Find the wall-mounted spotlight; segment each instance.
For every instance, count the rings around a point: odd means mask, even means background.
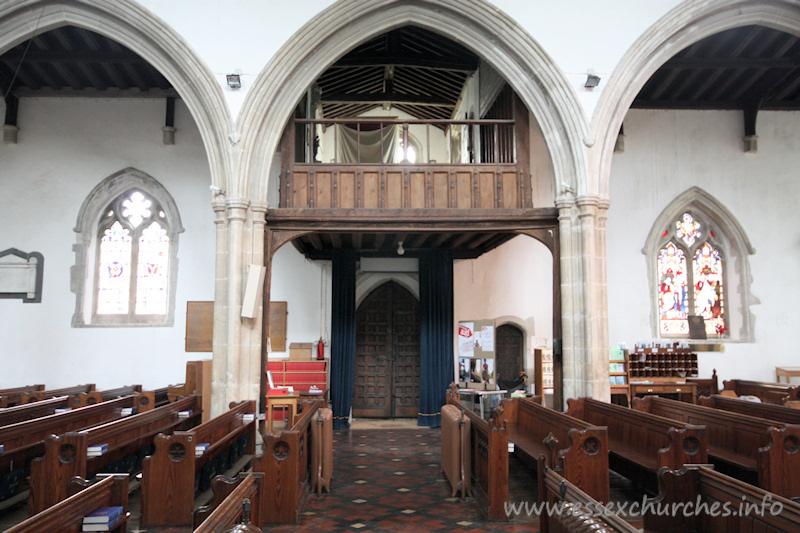
[[[585,84],[585,88],[591,89],[599,85],[601,79],[598,75],[591,73],[587,73],[587,78]]]
[[[404,247],[403,246],[403,241],[399,241],[398,244],[397,250],[397,254],[401,256],[404,255],[405,251]]]
[[[226,78],[228,86],[232,89],[237,89],[241,88],[241,80],[239,74],[227,74]]]

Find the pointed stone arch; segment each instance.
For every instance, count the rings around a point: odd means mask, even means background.
[[[0,53],[35,35],[67,24],[80,27],[103,35],[127,47],[147,61],[169,80],[187,106],[198,127],[208,159],[213,184],[224,190],[227,186],[226,170],[232,167],[228,136],[232,128],[230,115],[219,84],[208,67],[183,38],[149,11],[133,2],[121,2],[110,0],[81,0],[77,1],[55,0],[24,0],[4,3],[0,10]]]
[[[263,201],[267,198],[268,182],[278,174],[270,169],[281,134],[292,111],[308,86],[345,52],[374,36],[405,25],[415,25],[444,35],[469,48],[491,64],[509,83],[535,117],[543,133],[554,168],[554,189],[557,195],[569,189],[580,194],[586,190],[585,144],[588,130],[574,91],[556,64],[527,32],[512,19],[486,2],[475,0],[345,0],[334,4],[307,23],[275,56],[258,76],[247,96],[237,123],[242,141],[241,153],[246,154],[240,165],[235,195]]]
[[[800,36],[800,4],[791,0],[687,0],[676,7],[651,26],[630,48],[621,59],[611,76],[594,112],[591,125],[592,137],[598,141],[592,158],[590,175],[593,181],[589,187],[601,197],[608,198],[611,163],[619,130],[634,99],[647,81],[660,67],[681,50],[709,36],[732,28],[750,25],[760,25]]]
[[[646,259],[648,281],[651,297],[651,329],[654,337],[658,337],[657,282],[657,255],[664,239],[663,232],[673,221],[679,219],[684,212],[691,212],[696,218],[704,220],[714,230],[714,238],[724,249],[724,253],[728,266],[726,270],[726,283],[732,305],[728,306],[729,319],[732,326],[729,340],[741,342],[754,342],[754,318],[750,310],[751,305],[758,302],[750,290],[752,279],[749,263],[749,255],[755,254],[755,250],[741,225],[733,214],[713,196],[699,187],[692,187],[679,195],[669,203],[655,220],[642,249]]]

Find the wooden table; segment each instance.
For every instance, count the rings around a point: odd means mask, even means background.
[[[631,400],[638,395],[644,395],[651,394],[655,395],[664,394],[676,394],[680,395],[691,394],[691,403],[696,404],[697,387],[695,383],[658,382],[648,383],[640,383],[633,382],[629,383],[630,395]]]
[[[275,406],[286,407],[290,410],[288,420],[288,424],[290,427],[297,412],[297,406],[298,396],[292,395],[270,395],[266,395],[267,409],[267,433],[272,435],[273,423],[273,409]]]
[[[781,376],[785,377],[787,383],[791,383],[791,377],[800,377],[800,367],[794,366],[796,367],[776,367],[776,380],[779,384],[781,381]]]

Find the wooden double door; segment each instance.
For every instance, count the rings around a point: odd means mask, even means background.
[[[420,362],[420,332],[419,303],[413,294],[397,283],[390,281],[376,288],[360,305],[356,313],[356,344],[353,401],[352,405],[353,417],[391,418],[400,417],[417,417],[419,408]]]

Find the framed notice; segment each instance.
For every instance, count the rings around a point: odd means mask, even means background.
[[[274,301],[269,303],[269,327],[270,351],[275,352],[286,352],[287,320],[287,302]]]
[[[458,352],[460,358],[494,358],[495,352],[495,325],[493,320],[477,320],[475,321],[464,321],[458,323]]]
[[[705,325],[704,321],[704,317],[699,315],[688,315],[689,335],[689,339],[705,339],[707,338]]]

